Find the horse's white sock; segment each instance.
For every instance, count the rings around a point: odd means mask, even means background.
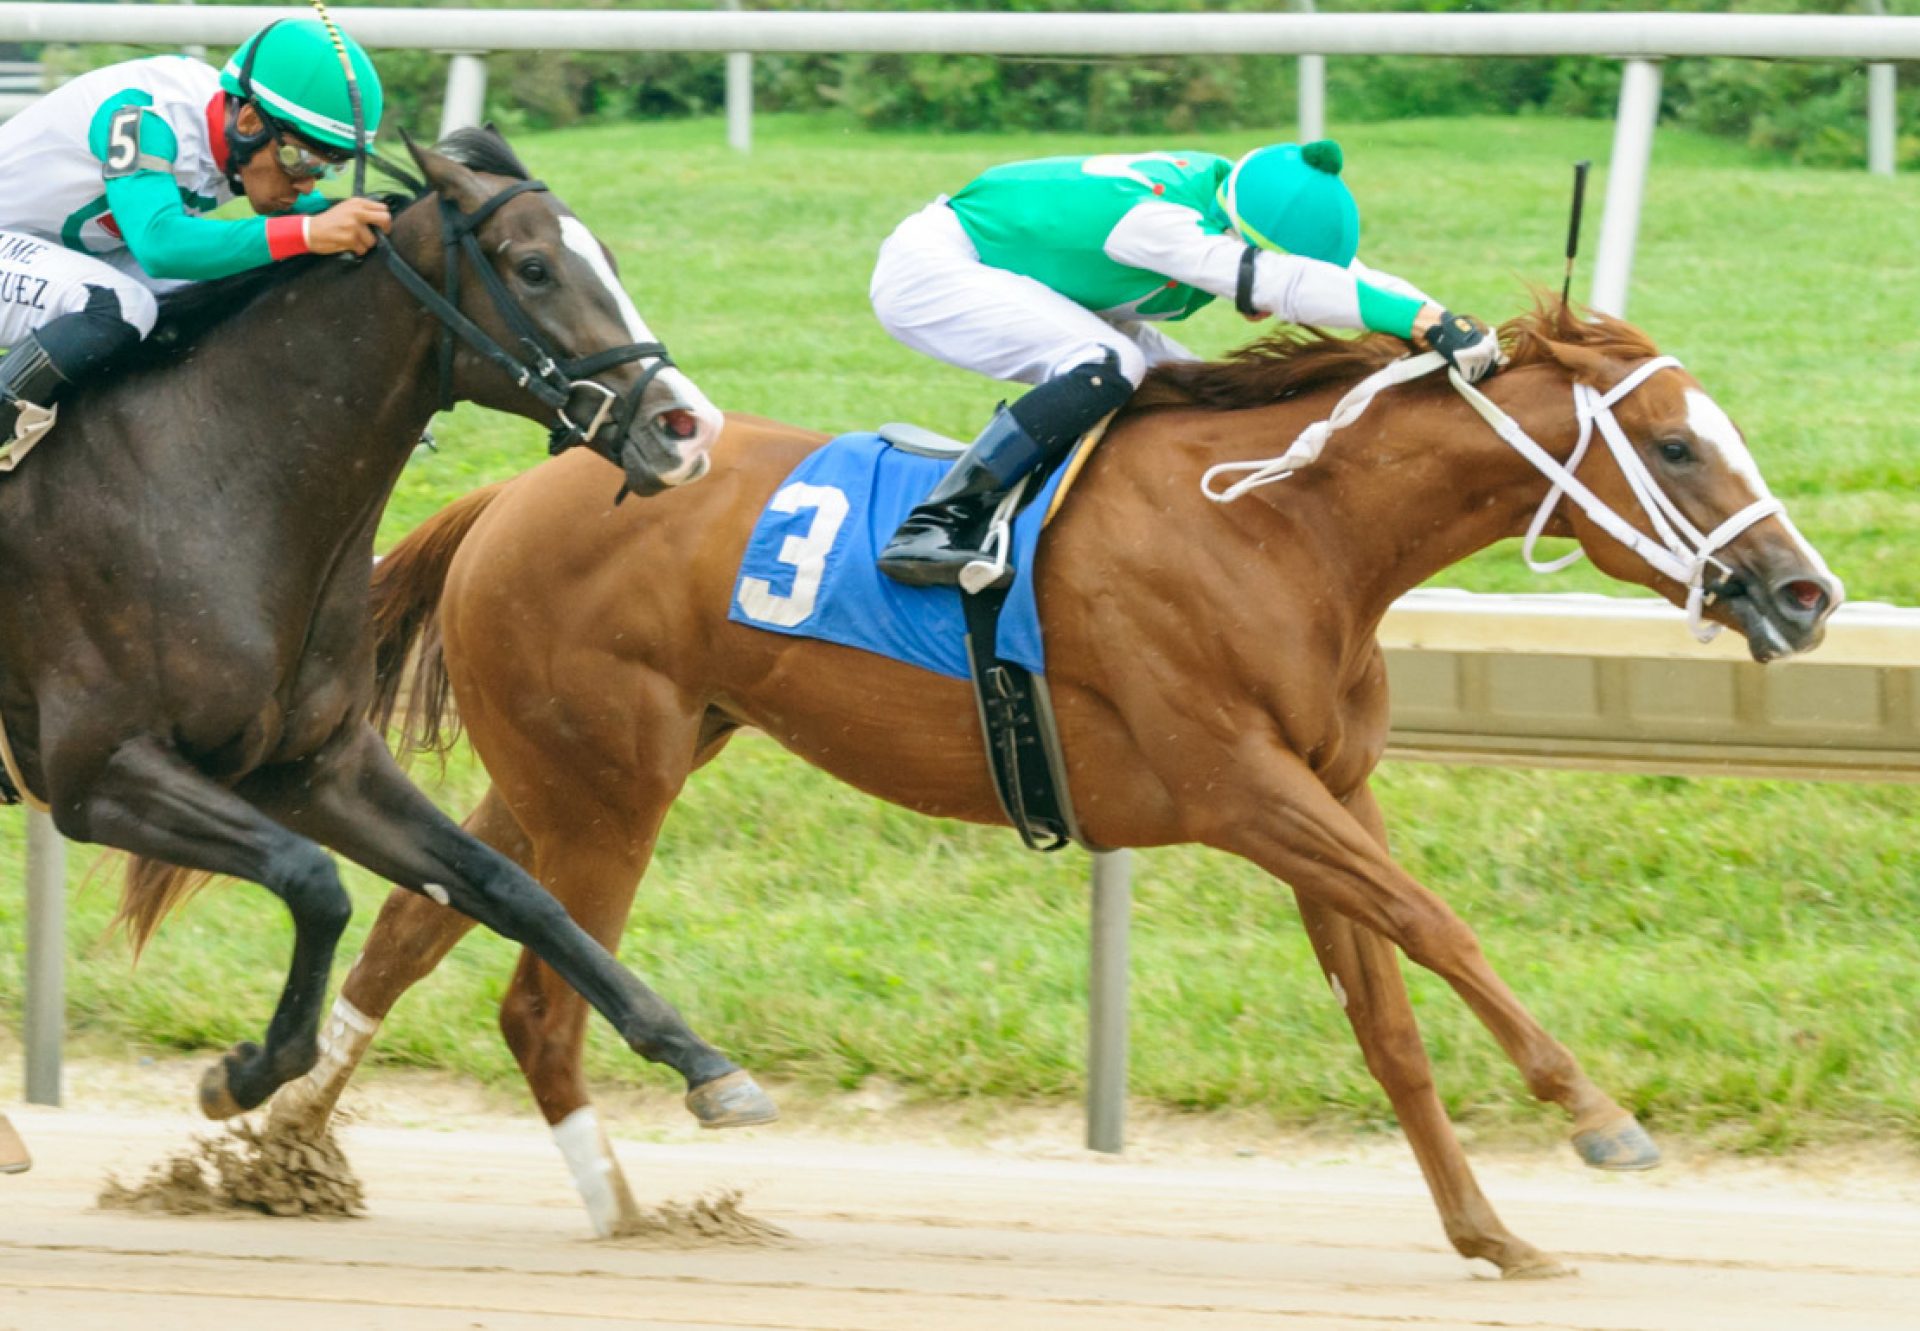
[[[570,1170],[587,1209],[596,1237],[612,1237],[619,1210],[612,1179],[617,1168],[594,1108],[589,1105],[576,1110],[552,1128],[553,1137]]]
[[[305,1076],[283,1088],[274,1099],[271,1117],[276,1122],[294,1122],[302,1127],[317,1128],[324,1124],[380,1025],[379,1020],[366,1015],[342,995],[337,997],[319,1038],[319,1060]]]

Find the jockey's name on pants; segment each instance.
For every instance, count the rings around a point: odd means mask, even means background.
[[[48,283],[48,279],[25,273],[0,271],[0,302],[45,311],[44,296]]]

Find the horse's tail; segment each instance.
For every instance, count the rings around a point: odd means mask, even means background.
[[[369,715],[378,730],[390,732],[410,676],[411,684],[403,714],[402,751],[446,752],[458,737],[459,729],[439,636],[438,611],[450,565],[471,528],[504,488],[504,482],[471,493],[431,517],[376,563],[372,579],[372,611],[376,648],[376,695]]]

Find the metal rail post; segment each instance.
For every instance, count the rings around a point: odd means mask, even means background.
[[[1868,67],[1868,169],[1876,175],[1889,176],[1895,175],[1897,130],[1896,107],[1896,67],[1891,64],[1873,64]]]
[[[1087,1145],[1090,1150],[1118,1153],[1123,1147],[1127,1082],[1129,931],[1131,902],[1130,853],[1123,850],[1099,853],[1093,856],[1087,1112]]]
[[[438,137],[442,139],[459,129],[477,126],[483,122],[487,72],[483,53],[467,51],[451,52]]]
[[[1633,58],[1625,63],[1608,178],[1605,206],[1595,263],[1590,303],[1597,310],[1624,317],[1653,136],[1659,108],[1662,75],[1658,61]]]
[[[1302,143],[1325,138],[1325,56],[1318,54],[1299,55],[1297,77],[1298,87],[1297,138]],[[1296,0],[1295,9],[1305,13],[1315,13],[1315,0]]]
[[[753,57],[748,52],[729,52],[726,57],[725,95],[728,141],[731,148],[744,154],[751,150],[753,103]],[[729,10],[739,10],[741,0],[724,0],[724,7]]]
[[[1868,65],[1867,114],[1868,171],[1876,175],[1893,176],[1896,168],[1897,121],[1896,100],[1896,68],[1893,64],[1877,63]],[[1868,10],[1875,16],[1885,16],[1885,0],[1866,0]]]
[[[65,857],[64,843],[47,814],[31,810],[27,815],[27,955],[25,1009],[25,1099],[30,1103],[58,1106],[61,1100],[61,1066],[64,1025]]]

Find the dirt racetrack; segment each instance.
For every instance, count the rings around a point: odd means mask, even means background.
[[[789,1247],[686,1249],[592,1242],[559,1158],[531,1116],[465,1117],[460,1131],[356,1125],[345,1142],[368,1188],[370,1216],[352,1221],[290,1221],[247,1216],[180,1218],[97,1210],[93,1201],[108,1170],[136,1176],[202,1128],[187,1117],[146,1112],[38,1110],[7,1106],[38,1158],[33,1173],[0,1180],[0,1329],[78,1331],[260,1325],[273,1331],[526,1330],[581,1327],[848,1329],[859,1331],[1142,1331],[1169,1328],[1589,1328],[1619,1331],[1844,1331],[1920,1327],[1920,1180],[1909,1162],[1887,1173],[1707,1163],[1631,1177],[1594,1176],[1556,1154],[1481,1161],[1481,1178],[1515,1230],[1577,1262],[1577,1279],[1504,1285],[1446,1250],[1418,1176],[1396,1144],[1192,1151],[1147,1146],[1142,1160],[1111,1161],[1072,1150],[1070,1132],[964,1148],[809,1137],[804,1126],[620,1144],[622,1159],[643,1201],[686,1200],[722,1185],[743,1189],[748,1211],[792,1231]]]

